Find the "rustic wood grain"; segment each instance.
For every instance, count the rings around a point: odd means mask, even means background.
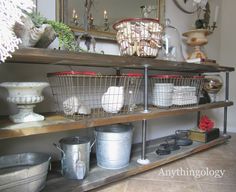
[[[51,133],[88,128],[99,126],[121,123],[140,121],[144,119],[148,120],[151,119],[155,119],[160,117],[180,115],[188,113],[193,112],[211,109],[232,106],[233,102],[230,101],[226,102],[223,101],[219,102],[206,104],[190,107],[179,108],[169,109],[163,109],[151,108],[149,113],[142,113],[142,109],[134,114],[120,115],[114,116],[101,118],[87,119],[77,121],[69,119],[59,115],[46,115],[46,119],[44,121],[23,123],[15,124],[8,119],[4,118],[0,120],[0,139],[14,138],[19,137],[42,134]]]
[[[234,67],[227,67],[215,65],[196,64],[183,62],[179,62],[160,60],[152,58],[143,58],[131,56],[122,56],[108,55],[89,53],[83,53],[67,51],[59,50],[42,49],[34,48],[22,48],[13,53],[13,57],[7,60],[6,62],[11,63],[41,64],[69,65],[87,66],[96,67],[112,67],[142,69],[147,65],[149,66],[149,69],[161,71],[166,71],[189,72],[194,72],[198,73],[207,72],[234,71]]]

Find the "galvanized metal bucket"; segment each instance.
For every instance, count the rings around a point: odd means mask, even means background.
[[[96,151],[97,165],[100,167],[107,169],[120,169],[125,167],[129,164],[131,148],[133,131],[133,127],[130,125],[114,124],[116,125],[112,125],[103,127],[98,127],[95,129],[96,141]]]
[[[0,192],[37,192],[41,191],[44,187],[46,183],[46,179],[49,165],[51,157],[47,154],[43,153],[22,153],[18,154],[15,154],[0,156]]]
[[[61,163],[62,167],[62,175],[70,179],[83,179],[87,176],[89,171],[90,153],[91,150],[90,141],[88,138],[75,136],[73,137],[62,138],[59,142],[60,146],[54,143],[54,147],[55,145],[62,153]]]

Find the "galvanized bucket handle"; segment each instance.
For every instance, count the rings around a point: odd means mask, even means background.
[[[55,143],[52,144],[58,149],[58,150],[62,152],[63,156],[62,154],[61,163],[61,174],[64,175],[63,169],[64,167],[63,159],[67,158],[66,157],[65,152],[61,149],[59,145]]]
[[[96,142],[96,136],[95,138],[91,145],[90,146],[90,151],[89,151],[90,153],[92,148]]]
[[[58,144],[54,143],[53,144],[56,148],[62,152],[63,156],[64,159],[65,157],[65,153]]]

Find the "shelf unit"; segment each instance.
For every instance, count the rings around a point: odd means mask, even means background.
[[[50,176],[46,187],[43,191],[86,191],[100,186],[153,168],[186,156],[208,148],[217,145],[226,141],[227,137],[227,111],[228,107],[233,105],[233,101],[229,101],[229,73],[235,70],[233,67],[227,67],[216,64],[208,65],[180,62],[173,62],[148,58],[129,57],[86,53],[80,53],[56,50],[30,48],[18,49],[14,54],[12,58],[7,60],[7,65],[11,63],[21,64],[21,63],[33,65],[35,64],[48,65],[71,65],[93,67],[109,67],[118,70],[122,68],[131,69],[140,69],[144,70],[144,107],[137,112],[133,114],[114,116],[110,118],[105,118],[91,119],[80,121],[69,120],[57,114],[50,114],[46,115],[46,120],[42,122],[34,122],[30,123],[14,124],[5,118],[0,119],[0,139],[7,139],[42,134],[79,129],[104,125],[127,122],[142,121],[142,133],[141,156],[138,162],[143,162],[149,159],[151,164],[145,165],[139,165],[136,161],[139,157],[134,157],[129,167],[120,171],[107,174],[103,175],[104,170],[95,167],[91,169],[91,175],[83,181],[75,181],[67,180],[60,176]],[[171,116],[185,114],[191,112],[198,112],[198,116],[201,110],[215,109],[216,108],[224,108],[224,122],[223,133],[225,137],[223,137],[206,144],[195,143],[192,147],[184,148],[181,152],[167,156],[163,159],[154,157],[153,153],[146,153],[146,132],[148,120],[166,116]],[[195,106],[165,110],[149,108],[147,99],[148,87],[148,74],[149,70],[176,72],[185,72],[199,74],[206,72],[225,72],[225,101],[223,101]],[[98,180],[94,177],[97,175],[102,175]],[[64,187],[57,187],[63,185]]]

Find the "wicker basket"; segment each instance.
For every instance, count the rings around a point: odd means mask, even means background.
[[[125,19],[118,22],[114,24],[113,28],[117,31],[117,40],[120,46],[120,49],[121,55],[133,55],[143,57],[156,57],[159,49],[160,49],[161,45],[162,28],[159,23],[159,20],[155,19],[147,18],[131,18],[129,19]]]
[[[141,94],[139,89],[143,78],[143,74],[128,74],[119,76],[97,75],[96,73],[92,72],[66,71],[68,72],[63,72],[49,73],[48,76],[54,97],[58,106],[59,112],[64,114],[66,117],[78,120],[85,118],[102,117],[113,116],[115,115],[131,113],[135,111],[138,98],[137,96]]]

